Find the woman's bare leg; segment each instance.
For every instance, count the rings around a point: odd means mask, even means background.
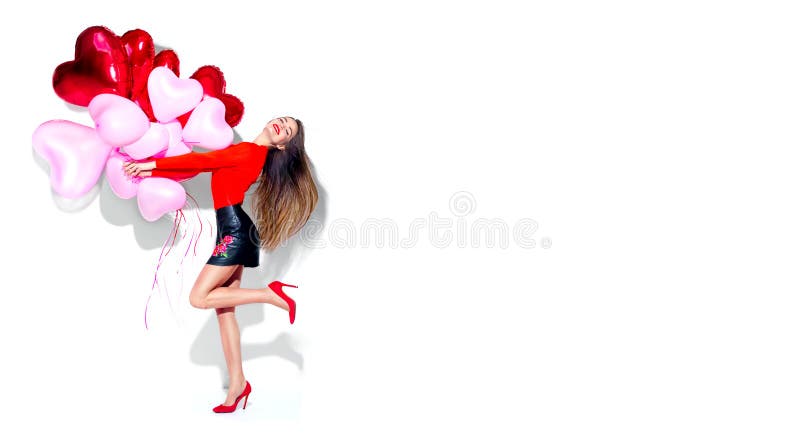
[[[251,289],[238,287],[224,286],[225,283],[241,265],[221,266],[206,264],[201,271],[190,293],[190,305],[199,308],[225,308],[254,303],[260,303],[271,304],[288,311],[288,304],[267,287],[262,289]]]
[[[189,300],[192,306],[199,308],[216,308],[219,322],[221,339],[230,377],[229,393],[224,404],[231,405],[237,396],[243,391],[245,384],[241,361],[241,349],[238,325],[235,319],[235,306],[254,303],[266,303],[274,305],[288,311],[288,304],[268,288],[260,289],[247,289],[239,287],[244,265],[220,266],[206,264],[201,271],[191,291]]]
[[[227,405],[231,405],[239,394],[241,394],[245,387],[245,378],[243,372],[241,353],[240,332],[235,315],[235,307],[229,307],[225,308],[216,308],[222,345],[229,375],[229,387],[227,397],[223,404]],[[243,266],[239,264],[239,267],[226,283],[226,287],[231,287],[238,288],[240,284],[243,270]]]

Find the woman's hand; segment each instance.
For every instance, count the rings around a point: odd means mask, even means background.
[[[153,173],[149,171],[155,168],[155,164],[154,160],[149,162],[125,162],[123,166],[125,173],[131,176],[138,176],[140,177],[149,176]]]

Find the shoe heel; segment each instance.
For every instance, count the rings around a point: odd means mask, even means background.
[[[274,281],[269,285],[275,284],[279,285],[281,287],[286,286],[294,288],[298,288],[298,286],[289,284],[283,283],[279,281]]]
[[[245,398],[243,408],[243,410],[246,409],[247,401],[249,397],[249,393]]]
[[[289,314],[290,324],[294,323],[296,311],[296,302],[290,297],[283,292],[282,286],[288,286],[297,288],[297,286],[286,284],[279,281],[272,281],[268,286],[273,292],[286,302],[289,308]]]

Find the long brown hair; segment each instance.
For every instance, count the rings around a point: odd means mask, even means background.
[[[295,118],[298,129],[296,134],[285,146],[283,150],[272,148],[268,150],[267,157],[258,181],[258,185],[252,200],[252,208],[255,218],[255,222],[262,248],[269,250],[273,250],[300,230],[306,223],[317,204],[318,194],[311,172],[312,164],[305,151],[304,140],[304,127],[301,121]]]

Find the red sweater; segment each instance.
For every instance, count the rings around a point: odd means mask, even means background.
[[[268,148],[251,142],[242,142],[223,149],[204,153],[192,152],[176,156],[160,158],[154,160],[156,166],[152,171],[152,176],[176,179],[190,178],[204,171],[212,171],[211,184],[211,191],[215,209],[243,202],[246,190],[258,179],[266,160]]]

